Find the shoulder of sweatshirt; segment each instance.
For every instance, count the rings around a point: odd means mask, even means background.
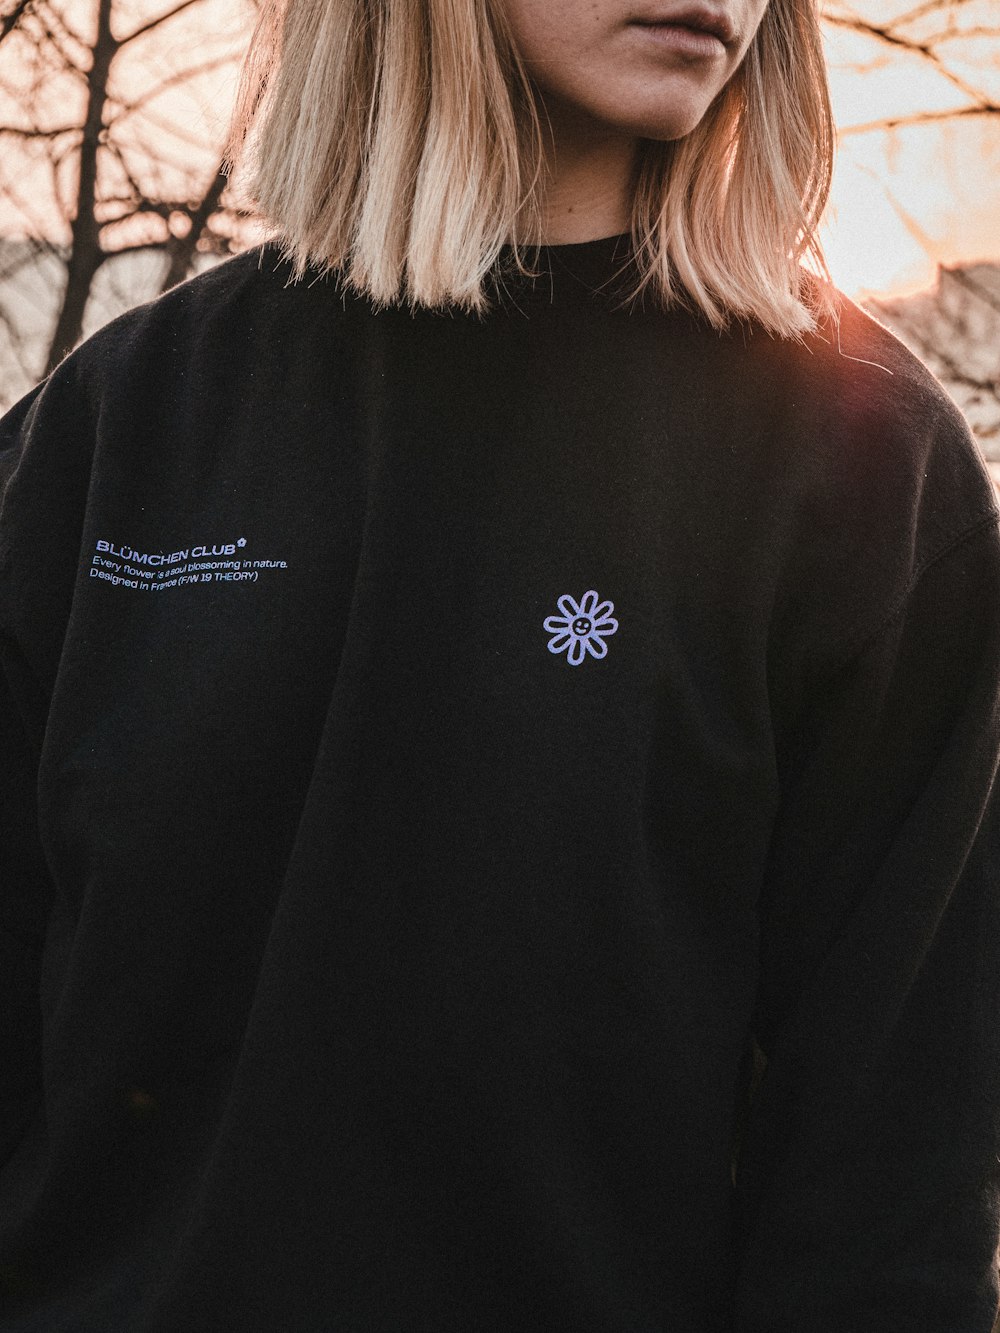
[[[70,410],[74,419],[92,425],[100,415],[103,400],[127,395],[143,396],[151,405],[158,388],[176,396],[191,365],[200,363],[210,369],[233,356],[233,327],[251,334],[262,288],[282,286],[276,258],[260,246],[232,257],[111,319],[79,343],[49,374],[0,417],[0,488],[8,480],[17,462],[16,447],[23,434],[43,418],[53,421]],[[83,431],[69,432],[83,446]]]
[[[805,658],[826,662],[848,658],[902,605],[924,570],[974,532],[1000,519],[996,494],[978,446],[957,406],[926,367],[895,335],[838,291],[839,325],[827,320],[799,343],[738,326],[720,336],[681,316],[663,321],[663,345],[684,369],[667,392],[687,394],[696,450],[698,430],[722,432],[732,441],[731,462],[751,539],[773,551],[775,642],[795,643]],[[96,442],[142,467],[142,441],[133,426],[169,410],[172,431],[189,421],[201,436],[237,395],[244,404],[311,394],[309,361],[293,351],[316,334],[326,340],[328,377],[349,376],[356,365],[349,343],[369,307],[364,301],[344,299],[345,318],[330,318],[341,294],[308,277],[288,291],[292,269],[266,244],[232,257],[110,321],[79,345],[47,378],[0,420],[0,487],[26,523],[61,536],[66,568],[49,586],[69,585],[78,554],[73,535],[86,507]],[[0,575],[10,546],[0,508]],[[725,405],[698,409],[721,397]]]
[[[281,265],[276,250],[258,245],[185,280],[152,299],[132,307],[96,330],[68,356],[61,366],[73,374],[97,411],[102,395],[123,396],[139,391],[148,396],[159,391],[176,396],[185,389],[184,379],[200,370],[208,378],[217,380],[233,370],[242,368],[250,354],[259,358],[271,334],[271,325],[283,316],[293,318],[299,313],[296,301],[282,301],[279,296],[291,273],[287,265]],[[266,361],[254,369],[266,370]]]
[[[121,432],[123,420],[135,425],[157,422],[168,405],[173,416],[196,418],[226,379],[248,373],[262,380],[250,396],[266,392],[269,344],[281,346],[281,335],[273,330],[269,311],[283,311],[291,303],[268,299],[285,285],[287,273],[279,270],[278,253],[259,246],[232,257],[111,319],[79,343],[52,371],[0,417],[0,567],[4,554],[5,510],[20,504],[22,492],[44,511],[58,504],[63,521],[53,512],[36,514],[40,522],[51,520],[51,531],[72,532],[72,516],[82,516],[97,444],[123,454],[135,453],[137,465],[143,464],[136,431]],[[294,322],[294,309],[284,316]]]
[[[773,385],[774,405],[767,419],[779,442],[780,468],[772,463],[773,507],[780,512],[781,544],[795,556],[784,562],[775,604],[781,614],[799,619],[807,628],[798,637],[805,654],[825,663],[850,658],[904,606],[924,571],[985,528],[994,527],[1000,517],[997,493],[982,453],[960,409],[925,364],[890,331],[841,292],[835,291],[840,326],[827,318],[801,342],[760,339],[755,360],[761,376]]]
[[[276,322],[301,323],[299,302],[279,299],[290,270],[281,268],[276,251],[259,246],[228,259],[112,319],[82,341],[49,374],[0,417],[0,633],[44,643],[38,653],[40,678],[50,679],[57,661],[78,571],[81,535],[93,491],[109,480],[127,485],[130,471],[142,472],[165,427],[207,441],[233,399],[233,387],[246,390],[246,375],[252,376],[248,408],[282,384],[280,358],[269,361],[269,349],[288,344]]]

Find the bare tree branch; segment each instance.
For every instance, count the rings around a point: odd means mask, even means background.
[[[947,12],[952,6],[952,0],[925,0],[925,3],[919,5],[914,9],[900,16],[895,20],[896,26],[907,26],[931,13]]]
[[[46,53],[58,55],[62,70],[86,77],[73,53],[64,47],[64,34],[58,31],[41,8],[36,5],[31,12],[31,16],[41,29],[49,44]]]
[[[129,35],[119,39],[118,45],[124,47],[143,35],[157,28],[180,13],[189,8],[194,4],[199,3],[199,0],[182,0],[182,2],[170,10],[160,15],[132,31]]]
[[[944,109],[940,111],[920,112],[907,115],[889,116],[867,122],[841,127],[838,134],[843,138],[878,131],[888,131],[910,126],[940,123],[1000,114],[1000,104],[989,103],[985,106]]]
[[[206,144],[204,135],[199,136],[188,131],[176,121],[159,116],[152,110],[143,107],[134,112],[134,118],[159,131],[181,145],[186,145],[201,152],[205,152]],[[157,161],[177,167],[183,165],[169,155],[162,146],[157,149]],[[130,126],[131,133],[135,136],[135,126]],[[117,129],[118,123],[117,118],[112,123]],[[185,158],[186,165],[190,165],[190,158]],[[160,139],[161,146],[165,140]]]
[[[966,40],[980,42],[993,41],[1000,37],[1000,26],[979,26],[974,28],[965,29],[949,28],[933,34],[926,39],[927,44],[935,47],[948,42]]]
[[[65,125],[45,128],[37,127],[26,129],[9,126],[0,126],[0,136],[8,136],[24,141],[56,138],[65,134],[80,135],[80,125]]]
[[[171,89],[188,84],[204,73],[214,73],[232,64],[232,57],[219,56],[176,71],[161,81],[143,90],[141,94],[129,101],[119,101],[106,122],[109,129]]]
[[[212,182],[197,206],[188,213],[191,225],[185,237],[174,237],[168,245],[169,262],[160,291],[165,291],[184,279],[189,271],[200,239],[207,227],[210,219],[216,211],[229,180],[221,163]]]
[[[856,16],[825,13],[824,18],[830,26],[854,32],[886,44],[896,49],[919,56],[943,77],[971,100],[975,106],[987,111],[991,110],[989,102],[981,92],[948,67],[937,52],[932,42],[927,40],[921,41],[898,33],[896,24],[880,25],[861,19]]]
[[[97,31],[91,68],[88,74],[88,100],[79,153],[79,171],[76,206],[71,226],[72,246],[67,272],[67,282],[46,364],[46,373],[50,372],[74,346],[80,335],[86,305],[93,279],[103,259],[95,210],[97,194],[97,159],[102,130],[104,108],[108,93],[108,77],[117,46],[111,32],[112,0],[98,0]]]
[[[81,65],[90,59],[90,45],[69,23],[65,14],[57,10],[46,0],[32,0],[33,6],[32,13],[38,15],[44,14],[47,23],[50,28],[56,28],[72,42],[79,48]]]
[[[96,20],[96,34],[84,38],[62,11],[64,0],[12,0],[0,0],[8,9],[0,19],[0,34],[20,33],[20,43],[0,71],[0,89],[18,110],[13,123],[0,126],[0,195],[39,239],[59,228],[60,243],[17,244],[15,262],[4,248],[0,265],[8,282],[24,281],[45,252],[46,263],[64,265],[66,278],[44,367],[49,370],[78,342],[94,278],[110,257],[150,249],[162,252],[171,282],[186,277],[198,249],[224,252],[238,233],[221,200],[226,182],[217,165],[219,148],[211,131],[197,133],[165,114],[172,95],[184,90],[198,102],[199,81],[211,80],[240,58],[244,30],[218,28],[188,51],[186,67],[174,71],[157,63],[155,42],[137,58],[145,63],[146,83],[133,93],[135,63],[130,63],[127,98],[115,93],[111,69],[122,49],[197,6],[209,12],[211,0],[166,0],[171,7],[117,36],[120,0],[88,0],[91,21]],[[66,109],[77,101],[72,82],[59,94],[52,83],[63,75],[84,85],[81,119],[74,124]],[[210,223],[219,211],[228,219],[217,235]],[[22,280],[15,276],[22,262],[26,265]],[[14,77],[5,80],[3,70],[14,70]],[[115,299],[127,299],[127,285]]]
[[[14,7],[10,12],[0,17],[0,44],[16,28],[32,2],[32,0],[16,0]]]

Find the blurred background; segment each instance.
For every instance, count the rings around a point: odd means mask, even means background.
[[[221,170],[221,151],[240,61],[255,19],[254,0],[0,0],[0,412],[10,406],[85,336],[114,315],[260,239],[262,232]],[[839,138],[835,183],[822,237],[836,284],[895,331],[935,372],[962,408],[1000,487],[1000,7],[997,0],[860,0],[852,5],[823,0],[824,29]]]

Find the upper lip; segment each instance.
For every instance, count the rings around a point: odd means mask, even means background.
[[[708,32],[716,36],[724,43],[729,44],[734,38],[733,26],[726,14],[706,4],[682,5],[670,10],[636,16],[630,21],[646,25],[663,24],[683,26]]]

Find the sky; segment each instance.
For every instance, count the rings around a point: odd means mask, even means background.
[[[850,295],[904,294],[932,284],[937,265],[1000,259],[1000,115],[910,126],[889,133],[862,128],[882,118],[963,106],[969,99],[921,60],[901,55],[897,47],[858,37],[828,23],[825,38],[834,115],[840,134],[831,202],[821,233],[833,281]],[[121,89],[139,91],[148,83],[150,42],[157,41],[155,66],[160,77],[174,65],[190,64],[192,48],[205,63],[239,50],[248,30],[241,0],[210,0],[211,26],[205,27],[205,5],[172,20],[158,35],[137,42],[134,60],[117,65]],[[190,161],[196,140],[215,137],[227,117],[234,76],[230,71],[206,71],[195,95],[185,99],[172,92],[150,108],[147,136],[158,134],[157,123],[183,123],[187,137],[174,140],[172,150],[180,161]],[[1000,28],[998,0],[965,0],[953,7],[957,34],[946,44],[949,67],[1000,104],[1000,37],[963,40],[957,32],[959,25]],[[880,25],[915,8],[927,9],[926,0],[853,0],[853,12]],[[133,22],[173,7],[169,0],[116,0],[119,31],[127,31]],[[0,66],[0,123],[8,122],[13,103],[3,90],[12,83],[10,48],[6,43]],[[60,7],[84,36],[94,7],[89,0],[62,0]],[[942,22],[939,14],[914,23],[913,34],[925,37]],[[826,0],[830,13],[849,14],[841,0]],[[75,93],[68,85],[57,98],[67,108]],[[0,232],[10,229],[10,219],[0,210]],[[22,198],[27,187],[23,171],[19,182]]]

